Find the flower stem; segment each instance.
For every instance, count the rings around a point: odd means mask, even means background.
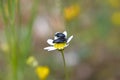
[[[65,80],[68,80],[68,76],[67,72],[66,63],[63,50],[61,50],[61,52],[64,64],[65,76]]]

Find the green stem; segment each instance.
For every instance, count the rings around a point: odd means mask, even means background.
[[[61,52],[64,64],[65,76],[65,80],[68,80],[68,77],[66,64],[65,58],[63,50],[61,50]]]

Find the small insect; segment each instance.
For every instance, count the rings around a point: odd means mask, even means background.
[[[55,40],[54,39],[53,43],[63,43],[67,41],[67,39],[65,38],[59,38]]]
[[[67,40],[64,34],[62,33],[58,33],[54,35],[58,38],[54,40],[53,43],[63,43],[67,41]]]
[[[62,33],[56,33],[55,36],[59,38],[65,38],[65,35]]]

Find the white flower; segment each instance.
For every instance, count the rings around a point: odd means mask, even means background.
[[[53,50],[62,50],[69,45],[69,43],[73,37],[74,36],[70,36],[67,40],[67,32],[65,31],[62,33],[59,32],[55,33],[54,40],[50,39],[47,40],[47,42],[50,46],[49,47],[45,47],[44,50],[52,51]]]

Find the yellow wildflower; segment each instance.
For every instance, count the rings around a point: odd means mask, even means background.
[[[64,10],[64,16],[66,20],[70,20],[74,18],[79,15],[80,9],[79,5],[77,4],[73,4],[75,5],[72,5],[68,7],[67,6]]]
[[[115,12],[114,14],[113,12],[112,19],[112,23],[116,25],[120,25],[120,12]]]
[[[9,47],[7,43],[2,43],[0,47],[1,47],[1,50],[6,53],[10,52],[9,51]]]
[[[109,4],[113,7],[116,7],[114,8],[120,7],[120,0],[108,0]]]
[[[36,57],[31,56],[27,59],[26,63],[31,66],[35,67],[38,66],[38,63],[36,59],[34,58]]]
[[[45,80],[49,74],[50,71],[48,67],[46,66],[40,66],[36,67],[35,71],[38,76],[41,80]]]

